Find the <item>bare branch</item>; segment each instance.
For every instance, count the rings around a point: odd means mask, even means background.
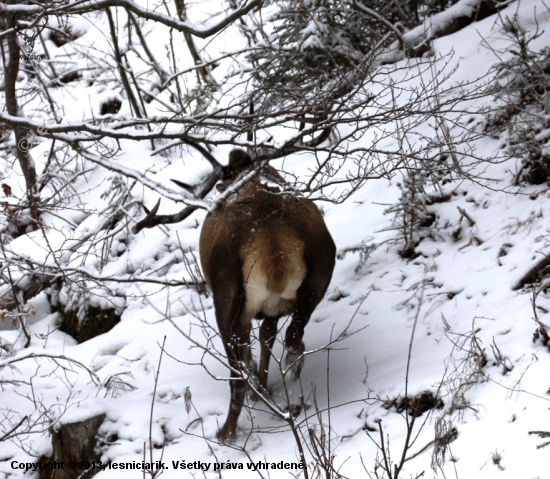
[[[81,14],[93,12],[110,7],[119,7],[124,8],[138,16],[147,20],[151,20],[165,25],[181,32],[185,32],[200,38],[207,38],[220,32],[239,18],[245,15],[255,8],[261,5],[263,0],[252,0],[241,8],[236,10],[214,25],[205,29],[197,29],[189,22],[183,22],[164,14],[145,8],[130,0],[95,0],[81,1],[77,0],[65,5],[48,9],[47,12],[53,14]],[[44,7],[39,5],[8,5],[0,2],[0,14],[6,13],[11,14],[18,12],[30,15],[44,12]]]

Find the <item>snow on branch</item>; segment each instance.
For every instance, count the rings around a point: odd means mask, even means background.
[[[381,63],[392,63],[403,59],[405,55],[419,57],[430,49],[430,41],[454,33],[474,22],[494,14],[508,5],[511,1],[499,2],[492,0],[459,0],[458,2],[445,10],[426,18],[420,25],[402,34],[400,40],[393,43],[390,47],[390,51],[382,56]],[[404,48],[400,42],[404,41]]]
[[[168,15],[145,8],[130,0],[90,0],[82,2],[77,0],[65,5],[46,10],[51,14],[80,14],[98,11],[110,7],[122,7],[144,19],[161,23],[178,31],[187,33],[202,38],[207,38],[218,33],[231,24],[239,18],[245,15],[253,9],[261,5],[262,0],[253,0],[246,4],[241,8],[234,11],[216,24],[205,29],[201,29],[195,28],[193,24],[189,22],[180,21]],[[11,14],[20,12],[31,15],[45,12],[44,6],[38,5],[7,5],[0,2],[0,15],[7,13]]]

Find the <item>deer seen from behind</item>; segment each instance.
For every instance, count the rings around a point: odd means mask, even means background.
[[[287,363],[294,364],[294,372],[298,375],[301,368],[301,357],[305,349],[303,341],[304,329],[314,310],[325,294],[334,269],[336,248],[319,210],[313,202],[292,191],[276,170],[269,166],[261,166],[257,176],[228,197],[205,219],[200,236],[200,256],[203,272],[213,295],[217,324],[231,370],[231,400],[226,420],[217,437],[224,442],[231,442],[236,435],[237,423],[244,401],[246,389],[245,377],[252,364],[250,341],[252,318],[261,319],[260,338],[261,351],[258,375],[259,387],[266,391],[271,352],[278,330],[278,320],[285,315],[292,315],[284,340],[287,356]],[[231,152],[228,166],[223,168],[220,189],[224,189],[256,167],[245,150],[236,149]]]

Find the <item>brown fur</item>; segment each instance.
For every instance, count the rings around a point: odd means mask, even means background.
[[[252,161],[250,157],[244,150],[240,149],[235,149],[230,152],[228,165],[225,167],[223,167],[223,178],[225,179],[234,178],[235,176],[246,168],[252,165]]]
[[[246,383],[237,379],[242,368],[251,364],[250,343],[251,319],[256,318],[264,319],[260,331],[261,353],[259,376],[260,387],[266,390],[270,352],[277,333],[277,321],[283,315],[292,314],[292,319],[285,336],[285,346],[293,360],[305,351],[302,339],[305,327],[313,311],[322,298],[329,284],[334,266],[336,248],[319,210],[314,203],[293,193],[282,192],[277,188],[263,184],[257,177],[227,199],[220,207],[205,219],[200,238],[200,257],[205,278],[213,293],[217,322],[231,368],[231,401],[227,419],[219,434],[221,441],[230,441],[236,433],[237,422],[244,400]],[[233,181],[241,171],[253,163],[243,150],[234,150],[231,155],[226,182]],[[272,167],[264,167],[265,176],[284,181]]]

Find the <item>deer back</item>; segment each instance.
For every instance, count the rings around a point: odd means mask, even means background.
[[[217,293],[212,277],[214,272],[225,271],[229,274],[238,275],[246,290],[246,316],[253,316],[260,313],[270,317],[288,313],[292,308],[297,292],[313,262],[321,260],[325,262],[329,280],[333,269],[335,247],[319,210],[313,202],[294,193],[281,190],[283,180],[273,167],[265,167],[261,174],[264,179],[275,180],[279,185],[275,186],[264,183],[261,178],[256,178],[225,200],[218,209],[208,215],[203,225],[200,240],[200,251],[201,261],[206,280],[212,290]],[[231,268],[238,271],[226,271]]]

